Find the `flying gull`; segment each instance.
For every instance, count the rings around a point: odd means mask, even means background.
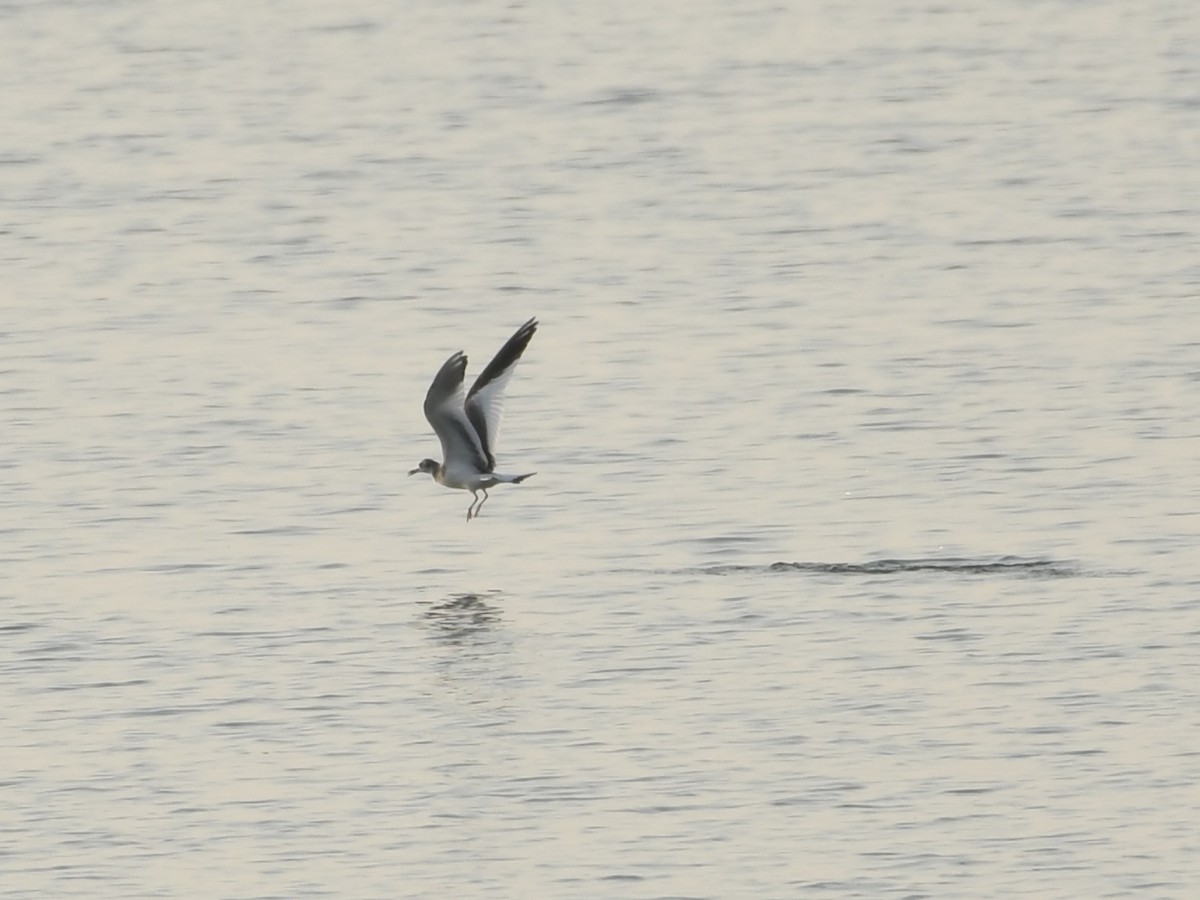
[[[495,449],[504,389],[537,328],[537,318],[531,318],[514,333],[478,377],[464,398],[464,380],[468,357],[460,350],[449,357],[433,379],[424,403],[425,415],[441,442],[443,463],[426,457],[408,475],[427,472],[440,484],[449,488],[470,490],[474,498],[467,512],[467,522],[477,516],[488,495],[488,489],[500,483],[518,484],[534,474],[506,475],[495,472]]]

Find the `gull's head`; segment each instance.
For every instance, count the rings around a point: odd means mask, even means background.
[[[435,475],[439,467],[438,463],[431,459],[427,458],[420,461],[416,468],[408,472],[409,476],[422,472]]]

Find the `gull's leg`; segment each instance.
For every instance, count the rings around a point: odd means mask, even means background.
[[[472,490],[473,499],[468,509],[466,517],[466,521],[470,521],[473,517],[473,512],[478,496],[475,490]]]
[[[478,517],[481,508],[484,503],[488,498],[488,493],[486,489],[482,489],[483,496],[483,500],[479,502],[478,506],[476,507],[475,516]]]

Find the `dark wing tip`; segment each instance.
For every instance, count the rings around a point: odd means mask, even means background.
[[[461,350],[451,355],[443,365],[435,377],[434,383],[444,387],[448,384],[455,386],[463,381],[468,363],[468,356]]]
[[[514,352],[518,359],[537,330],[539,324],[536,317],[531,317],[516,330],[512,336],[505,344],[498,355],[506,355]]]
[[[539,324],[536,317],[532,317],[521,325],[506,344],[506,349],[509,345],[518,346],[522,352],[536,332]]]

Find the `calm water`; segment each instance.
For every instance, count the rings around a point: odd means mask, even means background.
[[[0,897],[1188,897],[1200,881],[1200,566],[1200,426],[1200,77],[1196,15],[1187,4],[968,2],[941,6],[823,3],[500,4],[43,2],[0,5],[2,298],[0,556]],[[437,448],[419,408],[429,377],[454,349],[471,352],[473,372],[529,314],[543,323],[509,391],[500,465],[538,476],[494,494],[477,522],[463,521],[469,497],[404,473]]]

